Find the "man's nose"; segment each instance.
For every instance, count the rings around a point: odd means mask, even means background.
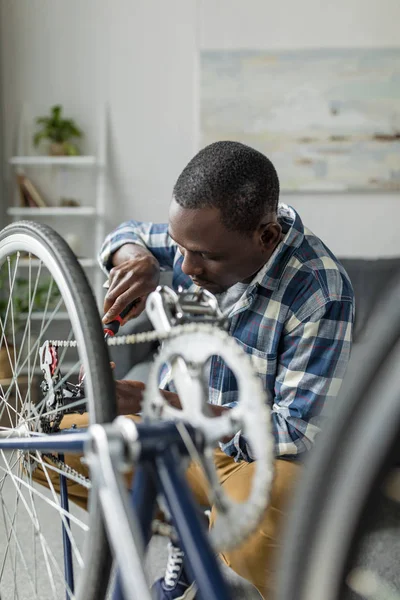
[[[185,251],[183,255],[183,261],[181,266],[182,270],[186,275],[191,276],[197,276],[202,274],[203,270],[202,261],[201,257],[189,251]]]

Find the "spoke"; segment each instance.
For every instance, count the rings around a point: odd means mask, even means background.
[[[1,480],[0,482],[1,484],[0,492],[0,496],[3,489],[5,480],[6,480],[7,474],[5,474]],[[15,460],[15,461],[10,468],[12,470],[16,465],[20,459],[20,458],[18,455],[17,457]],[[12,460],[16,451],[14,450],[13,450],[10,458],[10,462]]]
[[[17,563],[16,565],[17,557],[17,553],[15,550],[14,557],[14,570],[13,568],[14,576],[14,594],[17,598],[18,600],[17,580]],[[17,529],[18,515],[18,510],[16,510],[15,513],[15,530]],[[19,461],[18,466],[18,472],[20,475],[21,471],[20,467],[21,463]]]
[[[7,338],[4,338],[5,342],[5,347],[7,352],[10,368],[11,366],[12,378],[12,379],[6,393],[4,395],[4,400],[8,400],[8,399],[11,394],[13,386],[15,385],[16,393],[16,405],[17,403],[17,399],[18,395],[20,395],[19,389],[16,383],[16,380],[14,376],[15,370],[15,363],[13,367],[11,355],[9,349]],[[15,351],[14,352],[14,361],[15,359]],[[15,350],[15,346],[14,345],[14,350]]]
[[[14,539],[15,548],[18,549],[25,571],[29,578],[36,599],[38,594],[36,594],[32,579],[30,575],[28,566],[20,544],[18,540],[18,537],[14,527],[7,507],[2,497],[1,496],[2,509],[4,522],[6,525],[6,516],[10,523],[10,535],[8,538],[8,545],[11,535],[13,535]],[[0,580],[2,580],[4,568],[7,554],[4,559],[0,574]],[[7,549],[8,552],[8,546]]]
[[[27,424],[35,421],[39,422],[42,417],[57,415],[57,411],[53,408],[51,408],[45,412],[47,396],[35,405],[35,410],[40,412],[28,418],[23,418],[22,423]],[[9,420],[11,424],[13,423],[9,409],[17,416],[22,416],[14,407],[5,400],[5,394],[3,400],[4,405],[0,417],[2,416],[4,410],[7,410]],[[68,380],[75,368],[79,364],[78,360],[71,369],[60,381],[55,387],[54,390],[56,391]],[[86,399],[84,398],[68,404],[68,411],[74,408],[77,408],[86,405]],[[0,427],[0,431],[14,431],[14,427],[6,427]],[[30,431],[30,435],[44,435],[39,432],[35,431]],[[60,412],[63,412],[62,408]]]
[[[75,371],[78,366],[80,362],[78,359],[71,367],[67,373],[60,379],[54,387],[54,392],[58,391],[68,380]],[[49,397],[49,393],[48,395],[44,396],[43,400],[40,402],[43,402],[45,406]]]
[[[10,540],[13,533],[13,526],[18,505],[19,497],[16,498],[16,505],[13,518],[9,517],[11,527],[9,533],[7,530],[7,523],[5,517],[4,509],[6,508],[2,495],[1,497],[3,514],[3,518],[6,530],[7,544],[4,556],[2,565],[0,571],[0,581],[2,578],[5,564],[6,564],[8,553],[10,550],[11,558],[12,562],[12,553]]]
[[[3,416],[4,410],[5,412],[6,409],[10,424],[11,428],[12,426],[13,421],[12,423],[11,415],[9,411],[10,407],[17,415],[17,413],[16,409],[9,404],[8,401],[9,394],[4,394],[4,391],[2,386],[0,384],[0,389],[2,396],[0,399],[2,400],[3,405],[1,409],[0,416],[1,419]]]
[[[36,294],[37,289],[41,272],[41,263],[40,263],[36,277],[33,293],[31,297],[31,266],[29,266],[28,294],[29,300],[29,305],[27,317],[25,326],[21,342],[17,360],[16,365],[18,366],[27,334],[28,330],[30,330],[32,309],[33,311],[34,298]],[[28,354],[27,358],[29,363],[30,354]],[[15,373],[18,377],[19,372]],[[29,365],[28,368],[29,371]]]
[[[12,334],[13,339],[14,355],[14,368],[15,366],[15,351],[16,347],[15,338],[15,333],[14,310],[14,306],[12,301],[13,297],[13,293],[14,285],[16,280],[16,276],[18,265],[20,254],[17,254],[17,259],[15,267],[14,274],[12,281],[12,287],[11,284],[11,275],[10,268],[11,262],[8,256],[9,283],[10,289],[10,299],[9,299],[11,311]]]
[[[38,410],[38,414],[35,418],[41,419],[44,415],[56,415],[58,411],[54,408],[50,408],[48,412],[46,413],[43,412],[47,405],[47,401],[50,396],[50,390],[44,397],[36,406],[36,410]],[[57,392],[69,379],[76,369],[80,362],[78,359],[71,367],[67,373],[61,378],[53,388],[53,392]],[[79,403],[72,403],[68,405],[68,410],[74,406],[78,406],[83,404],[87,404],[85,399],[77,401]],[[66,347],[62,354],[61,360],[59,359],[58,373],[60,368],[62,359],[65,357]],[[72,333],[72,329],[68,337],[70,338],[73,332]],[[63,412],[62,407],[59,412]]]
[[[49,556],[52,562],[55,567],[58,574],[63,582],[65,588],[71,600],[73,597],[72,593],[66,581],[65,580],[64,575],[59,566],[44,536],[41,531],[40,522],[37,516],[35,501],[35,497],[32,492],[33,488],[32,477],[31,473],[29,473],[30,485],[29,493],[32,504],[32,506],[37,522],[40,532],[40,539],[42,546],[42,550],[44,554],[49,552]]]
[[[51,569],[50,562],[48,552],[48,548],[43,546],[43,553],[45,560],[46,568],[51,587],[54,600],[57,600],[57,594],[54,582],[54,578],[53,573]],[[40,534],[40,539],[42,539],[42,537]]]
[[[45,326],[46,318],[51,296],[52,289],[53,283],[53,278],[51,281],[51,285],[49,289],[43,314],[40,329],[38,336],[39,339],[42,339],[43,333],[47,330],[48,326],[48,323],[45,328]],[[60,297],[60,299],[57,304],[51,315],[50,321],[51,323],[51,320],[58,311],[63,301],[62,297]]]
[[[28,351],[27,355],[28,359],[28,382],[27,391],[28,403],[31,404],[31,388],[33,380],[34,370],[31,373],[31,358],[30,354],[31,332],[31,319],[29,318],[27,319],[28,329],[27,335],[28,345]],[[31,260],[33,255],[29,254],[29,277],[28,296],[30,300],[29,305],[29,316],[32,311],[33,300],[34,294],[32,294],[32,267]],[[24,344],[25,336],[25,331],[24,334],[23,340],[21,343],[21,351]],[[41,268],[41,260],[38,268]],[[34,547],[36,545],[34,540]],[[35,574],[36,572],[36,567],[35,568]]]
[[[32,508],[38,527],[40,531],[39,538],[43,554],[47,563],[46,567],[48,574],[52,576],[50,565],[48,559],[48,554],[45,546],[48,545],[44,537],[41,532],[40,523],[37,513],[36,509],[35,498],[32,492],[33,485],[32,478],[32,474],[29,470],[29,479],[30,483],[29,494],[32,506]],[[35,587],[37,590],[37,569],[36,552],[34,565],[35,573]],[[32,522],[32,530],[34,545],[35,550],[36,548],[36,543],[35,526]]]
[[[72,549],[73,549],[80,568],[84,569],[84,563],[81,555],[76,545],[76,543],[72,535],[67,519],[64,514],[60,513],[61,518],[69,539],[71,543]],[[37,460],[39,461],[47,480],[49,488],[52,494],[54,500],[57,504],[59,501],[59,497],[56,492],[54,488],[53,483],[50,478],[45,464],[39,452],[37,452]],[[70,513],[65,512],[68,518],[70,518]]]
[[[31,263],[29,263],[29,292],[30,300],[26,324],[24,330],[18,357],[14,356],[14,366],[5,335],[6,322],[11,320],[13,338],[15,342],[15,324],[12,297],[14,292],[16,276],[18,265],[18,259],[13,271],[8,260],[8,275],[10,291],[10,299],[8,303],[4,327],[2,323],[3,332],[2,339],[4,338],[12,371],[12,380],[5,394],[2,389],[4,403],[0,410],[0,416],[6,411],[11,424],[18,424],[18,415],[26,415],[31,404],[31,389],[39,354],[38,350],[44,334],[63,303],[62,297],[48,317],[48,312],[54,281],[50,279],[39,335],[33,345],[31,345],[31,317],[42,268],[42,262],[40,262],[34,282],[32,282],[32,271]],[[30,422],[37,421],[46,414],[50,416],[58,414],[55,410],[49,410],[45,414],[47,395],[39,406],[39,414],[35,414],[28,418]],[[18,378],[25,365],[28,365],[27,390],[23,396],[19,385]],[[56,392],[68,380],[79,364],[78,360],[62,378],[55,387]],[[68,347],[64,347],[57,369],[59,372],[66,354]],[[14,387],[16,409],[7,401],[12,392]],[[27,355],[21,364],[21,359],[26,339],[28,340]],[[82,406],[85,401],[81,400],[74,406]],[[67,339],[72,339],[73,333],[72,328]],[[11,416],[15,414],[15,420]]]
[[[18,397],[22,406],[22,400],[20,391],[18,386],[16,370],[16,356],[15,335],[15,331],[13,328],[13,335],[14,357],[14,364],[13,366],[6,337],[4,337],[8,358],[12,373],[12,379],[6,394],[4,394],[4,401],[8,400],[12,390],[13,386],[15,386],[16,402],[16,406],[18,406]],[[12,318],[13,326],[14,326],[13,316]],[[12,422],[10,417],[10,421],[12,425]],[[11,312],[13,313],[13,307]],[[13,306],[11,303],[11,308]]]
[[[12,300],[14,285],[16,277],[16,270],[15,268],[13,278],[11,284],[11,272],[10,267],[11,263],[10,256],[7,256],[7,264],[9,284],[10,289],[9,290],[9,297],[5,314],[4,319],[2,323],[2,330],[0,342],[0,348],[2,345],[4,340],[7,346],[6,332],[8,316],[10,312],[10,307],[12,311]],[[20,253],[18,251],[17,255],[16,268],[17,268],[19,260]],[[0,266],[3,267],[3,265]]]
[[[86,399],[82,399],[68,405],[68,410],[73,409],[71,408],[76,408],[85,404],[86,404]],[[54,408],[50,410],[40,414],[40,419],[41,417],[50,416],[54,414],[55,414]],[[23,423],[28,423],[39,418],[36,414],[34,417],[31,417],[27,419],[24,419]],[[43,405],[45,408],[45,403]],[[31,432],[34,433],[36,432]]]
[[[15,475],[10,471],[0,465],[0,470],[4,471],[9,474],[13,481],[15,486],[19,482],[28,489],[32,489],[32,492],[43,500],[49,505],[56,509],[56,511],[68,517],[84,531],[88,531],[89,527],[79,519],[72,514],[66,511],[59,505],[48,498],[38,490],[35,488],[30,488],[29,484],[22,479]],[[30,515],[31,514],[28,508],[27,509]],[[4,453],[1,449],[1,453],[4,454]],[[23,496],[20,497],[23,499]]]
[[[56,368],[56,371],[57,375],[60,371],[60,368],[65,357],[68,348],[67,344],[63,349],[61,354],[59,357],[58,364]],[[71,329],[67,337],[67,341],[70,342],[73,337],[73,330]],[[78,359],[73,368],[79,363],[79,357]]]
[[[49,327],[52,321],[52,317],[57,313],[63,301],[62,298],[61,298],[51,314],[51,315],[46,325],[42,327],[40,334],[38,334],[38,338],[34,343],[32,349],[31,354],[37,351],[39,348],[42,337]],[[24,361],[20,366],[20,370],[18,374],[20,373],[27,363],[28,362],[28,358],[26,357]],[[12,378],[15,379],[15,377]],[[43,326],[43,321],[42,324]]]
[[[30,332],[28,338],[28,342],[29,346],[27,358],[28,360],[28,379],[29,399],[30,401],[30,392],[32,384],[33,378],[35,375],[36,366],[38,359],[39,354],[38,350],[39,346],[35,344],[32,351],[30,348]],[[43,312],[42,322],[41,325],[41,329],[37,337],[37,341],[41,341],[42,337],[43,327],[46,318],[52,292],[53,286],[53,279],[50,279],[49,287],[48,289],[45,306]],[[34,293],[32,296],[31,303],[29,308],[28,321],[30,330],[30,317],[32,310],[34,300],[34,296],[36,292],[38,278],[35,283],[35,288]],[[33,363],[31,370],[31,375],[29,375],[30,367],[30,360],[33,350],[37,350],[34,352]],[[48,324],[49,325],[51,321],[55,314],[54,310]],[[61,302],[59,302],[56,308],[57,310],[61,306]],[[22,407],[21,411],[25,411],[25,403]],[[40,270],[42,264],[40,262]]]
[[[46,547],[46,552],[44,552],[46,563],[46,568],[48,568],[49,579],[53,589],[53,593],[55,600],[57,600],[56,591],[54,585],[53,576],[48,559],[50,558],[69,593],[72,598],[72,594],[65,581],[64,576],[46,540],[41,531],[39,522],[30,509],[20,488],[21,487],[16,484],[19,483],[28,488],[30,494],[34,493],[48,504],[55,507],[59,513],[64,513],[73,521],[83,529],[87,531],[89,528],[78,519],[69,513],[66,513],[61,507],[56,505],[46,497],[10,471],[0,466],[0,469],[7,472],[11,478],[22,502],[38,534],[40,539]],[[5,456],[3,451],[0,451],[6,464]]]
[[[36,540],[36,534],[34,525],[32,523],[32,542],[34,558],[34,578],[35,590],[37,594],[37,563]],[[29,489],[29,493],[33,512],[38,522],[36,507],[35,503],[35,499],[33,495]],[[29,469],[29,476],[30,486],[33,487],[32,473]],[[30,459],[30,454],[29,457]]]
[[[30,431],[29,433],[29,437],[42,437],[46,435],[46,434],[36,431]],[[15,428],[0,426],[0,432],[3,431],[9,431],[11,435],[15,430]],[[31,418],[35,418],[37,417],[33,417]],[[15,452],[15,450],[12,451]],[[26,422],[25,420],[24,423]],[[3,437],[5,436],[0,436]]]
[[[3,395],[3,397],[4,401],[8,401],[8,400],[12,393],[13,388],[15,387],[16,391],[20,394],[20,392],[18,387],[18,383],[16,379],[12,379],[9,385],[7,390]],[[16,409],[13,408],[14,412],[17,412]],[[3,390],[2,386],[0,386],[2,391],[4,391]]]
[[[18,487],[13,480],[17,492],[16,499],[16,504],[13,517],[10,516],[10,522],[12,527],[14,528],[14,522],[16,518],[19,502],[21,495],[21,483]],[[12,474],[12,470],[18,462],[19,457],[15,462],[11,468],[8,466],[7,474],[10,475]],[[7,551],[5,555],[4,560],[2,565],[0,579],[3,575],[3,572],[5,563],[7,556],[8,550],[7,546]],[[8,465],[5,454],[1,451],[3,458],[5,464]],[[4,504],[3,500],[3,496],[1,495],[2,502]],[[8,508],[4,505],[5,507],[8,513]],[[9,544],[10,537],[8,541]],[[17,537],[15,532],[16,539]],[[5,470],[7,469],[2,469]]]
[[[1,499],[4,522],[6,524],[5,512],[6,513],[10,523],[10,532],[7,541],[7,546],[3,561],[1,568],[0,576],[0,580],[2,580],[4,569],[6,563],[9,547],[10,549],[10,543],[11,535],[15,536],[14,537],[14,545],[19,551],[25,570],[28,574],[31,584],[33,583],[28,570],[25,558],[18,540],[18,537],[16,531],[16,526],[13,524],[16,520],[17,510],[18,512],[19,501],[21,493],[20,486],[16,486],[17,495],[16,498],[16,504],[13,517],[12,518],[5,503],[2,495],[0,494]],[[4,461],[7,463],[4,453],[2,452]],[[16,560],[16,551],[15,549],[14,559]],[[14,577],[16,572],[15,565],[14,566]],[[13,469],[18,460],[13,464]],[[14,587],[16,582],[14,579]],[[12,555],[10,559],[12,562]]]
[[[19,393],[21,400],[21,413],[24,411],[27,401],[30,402],[32,381],[36,364],[37,356],[35,361],[33,369],[31,372],[31,354],[30,349],[31,327],[31,316],[33,308],[34,300],[37,290],[41,273],[42,263],[40,262],[37,272],[36,277],[32,294],[32,286],[31,255],[29,255],[29,269],[28,290],[29,304],[28,313],[17,359],[15,369],[15,384],[19,391],[19,383],[17,379],[20,373],[21,369],[19,365],[24,347],[26,337],[28,340],[28,351],[26,359],[28,364],[27,387],[27,392],[24,401],[22,402],[21,394]]]

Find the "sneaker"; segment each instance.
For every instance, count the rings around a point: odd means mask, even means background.
[[[164,577],[157,580],[152,587],[152,596],[154,600],[194,600],[196,593],[196,588],[195,581],[191,582],[186,573],[183,562],[184,557],[184,553],[179,547],[174,545],[170,542],[168,545],[168,560],[166,570]]]

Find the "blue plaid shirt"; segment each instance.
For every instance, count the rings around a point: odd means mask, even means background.
[[[272,421],[276,456],[295,459],[300,454],[310,449],[321,427],[324,403],[337,396],[347,367],[351,348],[354,313],[354,296],[350,281],[344,269],[322,241],[304,226],[299,216],[291,207],[280,205],[278,215],[285,236],[265,266],[259,271],[229,314],[229,332],[250,356],[256,371],[271,394]],[[161,270],[173,270],[173,287],[196,288],[189,277],[183,273],[181,267],[183,258],[175,242],[169,237],[167,224],[144,223],[131,220],[121,225],[107,237],[100,251],[99,261],[106,274],[111,267],[111,255],[125,243],[135,243],[149,249],[159,262]],[[209,400],[213,404],[233,406],[237,400],[237,384],[232,373],[220,358],[213,357],[210,371]],[[230,442],[222,445],[223,450],[237,460],[252,460],[251,449],[239,431]],[[163,377],[161,387],[168,387],[168,377]]]

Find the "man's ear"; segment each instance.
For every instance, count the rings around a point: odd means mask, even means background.
[[[259,237],[261,245],[264,249],[269,251],[277,246],[281,238],[282,230],[281,225],[276,221],[274,222],[270,222],[260,225],[259,232]]]

